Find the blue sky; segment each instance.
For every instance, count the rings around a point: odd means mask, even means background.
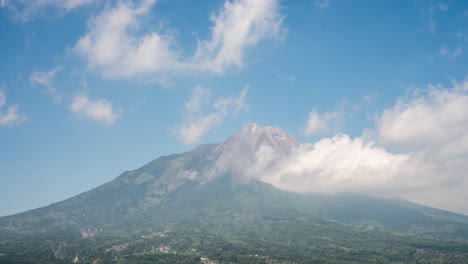
[[[59,201],[105,183],[127,170],[134,169],[160,156],[189,150],[201,143],[221,142],[249,122],[281,127],[303,142],[323,142],[341,133],[352,139],[375,143],[375,147],[393,154],[419,154],[446,147],[455,140],[465,142],[467,109],[463,107],[468,85],[468,3],[464,1],[359,1],[337,0],[309,1],[239,0],[213,1],[153,1],[39,0],[29,1],[0,0],[0,215],[8,215]],[[428,116],[428,122],[408,132],[408,138],[392,135],[401,120],[409,119],[421,120]],[[454,120],[444,125],[456,128],[456,132],[433,137],[424,132],[438,120]],[[404,196],[443,208],[452,201],[433,201],[426,194]],[[457,105],[458,118],[442,116],[435,121],[429,117],[452,105]],[[457,152],[461,167],[452,173],[465,184],[462,162],[467,160],[468,147]],[[445,164],[448,158],[432,157],[427,159]],[[468,207],[446,207],[468,213]],[[444,190],[438,189],[431,192],[443,195]],[[413,142],[426,137],[420,145]]]

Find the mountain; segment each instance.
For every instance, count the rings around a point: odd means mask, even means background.
[[[382,199],[354,193],[324,194],[299,194],[280,190],[256,179],[257,167],[268,167],[290,154],[300,143],[281,129],[250,124],[223,143],[202,145],[189,152],[161,157],[136,170],[127,171],[108,183],[64,201],[23,213],[0,218],[0,263],[268,263],[433,263],[468,263],[468,217],[400,200]],[[269,159],[263,159],[267,152]]]

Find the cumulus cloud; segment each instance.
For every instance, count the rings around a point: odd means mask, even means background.
[[[55,79],[57,74],[61,69],[61,67],[55,67],[55,68],[50,70],[50,71],[39,72],[39,71],[31,73],[30,77],[30,81],[35,85],[38,85],[43,87],[46,89],[46,93],[50,95],[53,98],[54,102],[58,103],[62,101],[62,97],[58,92],[56,88],[53,83]]]
[[[249,88],[244,88],[238,96],[232,96],[225,98],[219,98],[214,101],[212,99],[211,91],[203,87],[199,86],[193,89],[190,99],[185,103],[184,123],[176,130],[179,137],[184,144],[191,144],[199,141],[202,136],[222,123],[227,116],[237,114],[237,112],[246,108],[247,106],[245,99]]]
[[[196,51],[193,55],[182,57],[183,52],[177,49],[178,45],[173,35],[154,31],[146,32],[144,22],[156,0],[144,0],[137,4],[131,1],[120,2],[114,6],[108,5],[97,15],[88,22],[88,31],[76,44],[73,50],[87,61],[90,68],[99,71],[107,78],[129,78],[142,75],[151,76],[170,73],[182,73],[204,71],[220,73],[233,66],[239,67],[243,65],[245,50],[262,40],[271,37],[279,37],[280,33],[284,31],[282,27],[283,16],[279,14],[279,4],[277,0],[246,0],[226,1],[219,12],[211,16],[212,25],[211,32],[211,39],[199,41]]]
[[[308,136],[317,135],[323,134],[329,132],[337,127],[337,126],[342,120],[344,118],[342,113],[338,112],[328,112],[321,114],[316,111],[314,108],[309,114],[306,126],[303,130],[303,133]]]
[[[440,86],[429,86],[427,91],[414,95],[409,98],[399,98],[393,107],[384,111],[378,118],[377,123],[377,132],[379,140],[384,146],[401,147],[407,149],[430,148],[439,148],[446,145],[451,142],[460,141],[464,136],[468,134],[468,88],[468,79],[460,83],[454,83],[452,88],[445,88]]]
[[[33,19],[38,16],[48,13],[48,11],[52,11],[55,13],[64,14],[72,10],[82,6],[97,2],[97,0],[32,0],[0,0],[0,8],[5,8],[9,10],[13,15],[17,19],[22,22],[27,22]]]
[[[343,133],[330,138],[325,138],[313,144],[305,144],[294,151],[292,155],[276,166],[268,173],[262,179],[284,189],[302,192],[326,192],[375,190],[376,187],[386,187],[389,180],[401,174],[400,168],[406,165],[410,158],[409,156],[404,154],[396,155],[390,153],[381,148],[376,147],[373,142],[368,142],[361,138],[352,139]]]
[[[468,167],[466,159],[452,160],[443,159],[426,151],[418,151],[406,153],[393,153],[377,145],[373,142],[360,137],[353,139],[344,134],[339,134],[333,137],[325,138],[313,144],[305,144],[293,151],[292,155],[279,160],[273,167],[257,172],[257,177],[261,180],[282,189],[297,192],[313,192],[324,193],[347,192],[357,192],[386,197],[399,197],[432,206],[449,210],[467,213],[468,207],[465,202],[468,197],[465,191],[468,186],[468,181],[464,173]],[[258,150],[257,156],[262,156],[262,150]],[[268,159],[268,155],[261,159]],[[261,162],[257,167],[262,167]]]
[[[77,43],[74,50],[85,59],[91,68],[102,72],[105,77],[114,78],[126,78],[134,76],[136,74],[145,74],[162,72],[174,70],[180,66],[177,57],[177,53],[173,47],[173,41],[171,36],[161,34],[156,32],[144,33],[139,32],[142,26],[142,19],[148,15],[156,0],[145,0],[137,5],[127,1],[118,3],[117,6],[106,6],[101,13],[91,19],[88,23],[89,31]]]
[[[119,117],[119,115],[114,108],[111,102],[104,99],[97,100],[92,102],[88,97],[83,95],[78,95],[80,96],[75,96],[70,106],[70,110],[74,113],[83,117],[109,125],[115,122]]]
[[[0,126],[12,126],[17,125],[21,123],[26,120],[24,114],[20,113],[18,105],[14,105],[10,106],[5,109],[6,99],[5,93],[1,90],[0,91]]]
[[[256,162],[250,170],[256,178],[282,189],[297,192],[358,192],[387,197],[398,197],[435,207],[468,214],[467,194],[468,180],[466,173],[468,169],[468,98],[468,78],[461,82],[453,82],[449,88],[439,85],[433,85],[424,90],[403,98],[399,98],[393,106],[383,111],[376,119],[373,137],[352,137],[341,133],[331,137],[326,137],[312,144],[304,144],[297,148],[290,154],[278,158],[272,149],[259,149],[256,154]],[[320,119],[322,116],[313,112],[314,119]],[[270,160],[275,160],[272,166],[264,164],[271,164]]]

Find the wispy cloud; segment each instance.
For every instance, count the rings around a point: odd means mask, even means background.
[[[129,78],[144,75],[153,77],[159,74],[196,72],[203,71],[221,73],[232,67],[242,67],[244,60],[245,49],[257,45],[259,41],[268,38],[278,38],[284,31],[282,24],[284,16],[280,14],[279,2],[275,0],[244,0],[226,1],[221,9],[216,13],[211,15],[211,20],[213,24],[211,28],[211,38],[207,40],[199,40],[196,52],[192,55],[182,57],[183,52],[176,47],[179,47],[174,35],[153,31],[149,32],[142,30],[146,18],[155,4],[156,0],[144,0],[138,4],[128,1],[120,2],[114,6],[107,5],[102,12],[92,18],[88,23],[88,32],[75,44],[74,51],[87,61],[90,68],[99,71],[107,78]]]
[[[443,3],[441,3],[437,5],[438,9],[441,11],[447,11],[449,8],[449,6]]]
[[[422,30],[435,34],[436,30],[436,25],[437,25],[435,17],[436,8],[434,8],[431,1],[429,5],[427,8],[421,8],[420,11],[420,17],[422,25]]]
[[[442,3],[435,5],[430,1],[429,0],[429,5],[426,7],[420,8],[420,17],[422,26],[422,30],[435,34],[437,30],[437,21],[436,17],[438,13],[445,12],[449,9],[449,6],[443,3]]]
[[[463,53],[463,49],[460,47],[458,47],[453,51],[452,56],[454,57],[458,57],[462,55]]]
[[[225,98],[217,98],[213,102],[211,92],[209,89],[199,86],[193,89],[190,99],[186,102],[183,120],[183,124],[178,127],[176,132],[178,136],[184,144],[190,144],[198,142],[203,135],[220,125],[228,115],[236,115],[238,111],[246,109],[247,105],[245,98],[248,92],[248,88],[243,89],[239,95]]]
[[[196,68],[200,67],[205,70],[216,72],[223,72],[231,66],[236,66],[240,67],[243,63],[245,50],[249,47],[254,46],[261,40],[268,38],[280,38],[284,32],[282,27],[284,16],[280,14],[279,1],[275,0],[238,0],[236,1],[226,1],[221,9],[218,13],[211,16],[211,20],[213,24],[211,31],[211,39],[204,41],[200,41],[192,62]]]
[[[0,0],[0,8],[6,8],[13,16],[17,20],[23,22],[28,22],[32,20],[38,16],[49,14],[49,11],[53,11],[55,15],[56,13],[64,14],[76,8],[96,2],[99,2],[96,0]]]
[[[107,100],[103,99],[92,101],[85,95],[79,95],[75,96],[70,106],[70,110],[74,113],[85,118],[100,122],[104,124],[109,125],[113,124],[120,116],[113,107],[112,103]]]
[[[328,8],[330,4],[331,0],[314,0],[315,5],[320,8]]]
[[[463,55],[463,51],[462,47],[457,47],[452,50],[451,50],[445,46],[441,46],[439,50],[436,53],[437,56],[441,56],[442,57],[446,56],[447,57],[456,58],[462,55]]]
[[[442,56],[444,56],[448,54],[448,49],[444,46],[443,46],[438,50],[437,55]]]
[[[46,93],[52,97],[55,103],[59,103],[62,101],[62,97],[58,92],[55,86],[54,87],[54,83],[57,73],[61,71],[61,67],[59,66],[49,71],[45,71],[41,72],[39,71],[31,73],[30,77],[30,81],[35,85],[38,85],[43,87],[46,89]]]
[[[19,124],[25,121],[27,119],[26,118],[24,114],[20,113],[18,105],[14,105],[7,107],[5,107],[6,102],[6,98],[5,94],[1,89],[0,92],[0,126],[14,126]]]

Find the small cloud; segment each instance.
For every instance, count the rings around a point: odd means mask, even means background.
[[[453,57],[458,57],[462,55],[463,51],[461,47],[457,47],[453,52],[453,54],[452,52]]]
[[[376,98],[372,95],[366,95],[362,97],[362,100],[365,102],[370,102],[374,100]]]
[[[236,115],[238,112],[247,108],[247,103],[244,101],[248,91],[248,88],[243,89],[241,93],[237,96],[232,96],[225,98],[218,98],[213,102],[211,98],[211,91],[203,87],[199,86],[193,89],[190,99],[185,104],[184,122],[178,129],[177,134],[178,136],[184,144],[193,144],[200,140],[201,137],[208,132],[221,124],[228,115]]]
[[[328,8],[330,3],[330,0],[315,0],[314,2],[317,7],[322,8]]]
[[[427,8],[421,8],[420,11],[420,17],[422,26],[422,30],[425,31],[435,34],[436,32],[437,27],[437,23],[435,18],[435,14],[438,9],[432,5],[431,1],[429,5]]]
[[[7,6],[8,4],[8,0],[0,0],[0,8],[3,8]]]
[[[441,3],[438,5],[438,9],[441,11],[447,11],[449,7],[448,5]]]
[[[8,107],[4,110],[6,101],[6,97],[4,92],[0,89],[0,126],[11,126],[18,125],[26,120],[26,118],[23,114],[19,112],[19,106],[17,105],[10,106]]]
[[[437,53],[437,55],[441,56],[445,56],[448,52],[448,49],[444,46],[442,46]]]
[[[113,123],[119,118],[119,114],[114,110],[112,103],[104,99],[94,101],[90,101],[87,96],[81,95],[79,96],[75,96],[70,106],[70,110],[74,113],[86,118],[103,123],[109,125]]]
[[[456,58],[462,55],[463,53],[463,49],[460,47],[454,48],[456,49],[451,50],[444,46],[443,46],[437,51],[436,55],[442,57],[446,56],[449,57]]]
[[[303,133],[308,136],[324,134],[329,132],[339,124],[344,118],[342,113],[338,112],[329,112],[321,114],[316,111],[314,108],[309,114],[306,126],[303,130]]]
[[[46,93],[52,97],[55,103],[59,103],[61,102],[63,98],[62,97],[58,92],[56,88],[53,83],[54,83],[57,73],[61,71],[61,68],[62,67],[58,66],[49,71],[39,72],[40,71],[31,73],[30,77],[30,81],[35,85],[38,85],[43,87],[46,89]]]

